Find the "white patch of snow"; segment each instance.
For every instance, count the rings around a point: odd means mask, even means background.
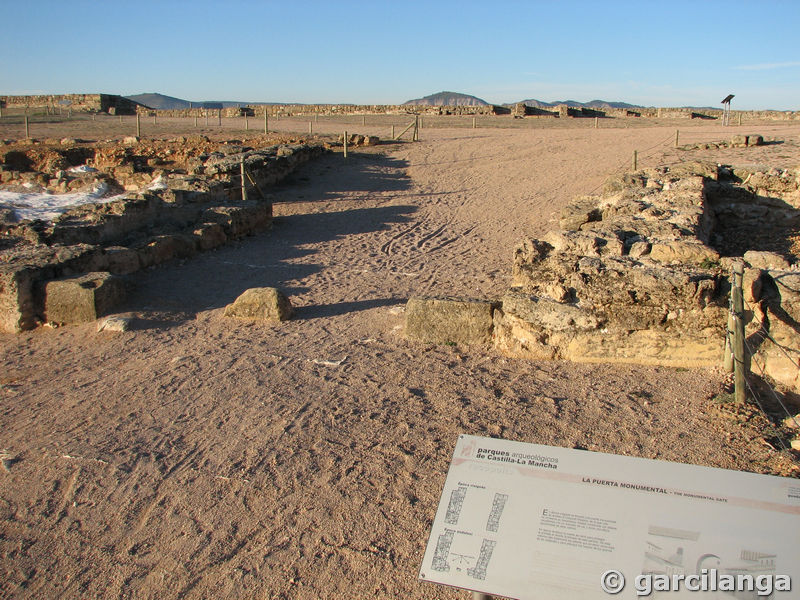
[[[85,204],[97,204],[109,202],[126,196],[126,194],[108,196],[109,186],[104,182],[100,182],[91,192],[86,192],[62,194],[53,194],[40,192],[20,193],[0,191],[0,208],[10,208],[14,210],[15,217],[20,220],[32,219],[39,219],[47,221],[52,221],[71,208]]]

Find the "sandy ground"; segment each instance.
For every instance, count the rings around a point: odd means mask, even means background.
[[[382,146],[350,155],[331,154],[307,166],[274,191],[276,219],[272,230],[185,262],[176,262],[132,276],[133,291],[123,312],[137,317],[135,331],[97,334],[95,324],[0,337],[0,447],[17,458],[0,476],[0,596],[18,598],[464,598],[468,594],[417,582],[417,574],[454,443],[464,433],[783,475],[793,473],[794,464],[767,444],[766,420],[748,410],[736,412],[713,398],[725,388],[722,372],[512,360],[486,349],[420,345],[402,338],[403,306],[409,295],[429,293],[495,297],[508,286],[513,246],[524,237],[545,233],[566,201],[597,188],[608,173],[628,165],[634,148],[645,167],[688,157],[673,148],[674,126],[595,129],[575,126],[544,129],[424,129],[421,143]],[[281,325],[249,325],[222,318],[222,309],[245,289],[276,285],[292,296],[297,318]],[[768,125],[753,131],[792,141],[755,150],[705,152],[714,160],[800,163],[797,125]],[[693,126],[685,141],[720,140],[731,135],[715,125]]]

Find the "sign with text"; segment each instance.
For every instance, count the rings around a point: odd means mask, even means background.
[[[796,598],[800,584],[800,480],[637,458],[464,435],[457,442],[420,571],[422,580],[505,597],[536,600],[652,597],[663,598]]]

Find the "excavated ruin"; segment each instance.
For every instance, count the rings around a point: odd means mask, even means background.
[[[22,218],[13,207],[3,206],[0,217],[0,331],[17,332],[49,321],[46,310],[48,282],[90,273],[126,274],[176,258],[184,258],[270,226],[272,215],[271,198],[265,191],[301,165],[327,151],[327,144],[296,139],[264,138],[215,142],[203,136],[145,141],[127,137],[123,143],[87,144],[75,139],[55,140],[39,144],[15,144],[0,152],[0,181],[6,191],[75,192],[102,189],[118,195],[73,207],[49,219]],[[243,164],[247,174],[247,197],[243,198],[241,169]],[[74,285],[83,285],[78,277]]]
[[[494,347],[509,355],[534,359],[561,359],[583,362],[619,362],[679,367],[720,366],[729,311],[730,273],[733,261],[744,260],[748,344],[768,375],[793,390],[800,391],[800,205],[800,169],[738,168],[699,162],[685,162],[666,167],[642,170],[608,178],[600,195],[580,197],[562,211],[559,227],[539,239],[524,240],[514,251],[512,286],[498,303],[484,302],[485,311],[474,311],[475,301],[437,298],[413,298],[407,308],[407,335],[428,342],[485,343],[485,335],[464,340],[456,334],[490,329]],[[743,144],[761,144],[760,136],[750,136]]]

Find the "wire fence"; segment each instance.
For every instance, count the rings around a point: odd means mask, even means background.
[[[800,432],[800,419],[790,411],[782,395],[776,390],[772,379],[767,372],[767,358],[759,355],[759,350],[765,341],[769,341],[772,347],[776,348],[800,374],[800,349],[790,348],[779,342],[770,334],[768,325],[758,316],[760,312],[745,299],[743,306],[752,314],[751,329],[754,324],[757,330],[748,336],[743,336],[745,351],[744,364],[735,364],[736,368],[743,369],[746,388],[750,396],[764,415],[776,441],[784,452],[788,452],[790,448],[781,432],[770,415],[778,415],[778,421],[793,423],[795,429]],[[743,327],[746,322],[746,316],[742,310],[741,314],[734,310],[734,286],[732,286],[729,308],[730,324],[739,321]],[[755,388],[767,391],[767,398],[773,399],[777,409],[771,412],[767,410],[764,400]],[[726,351],[734,346],[735,327],[727,326],[726,331]],[[754,374],[760,379],[760,385],[755,381],[752,366],[758,371]]]

